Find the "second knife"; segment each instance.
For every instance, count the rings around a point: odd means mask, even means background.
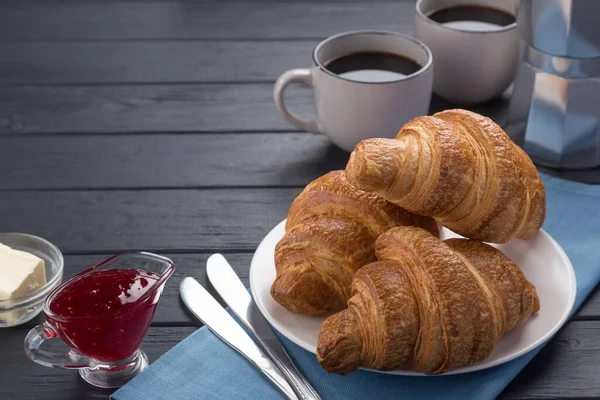
[[[316,391],[297,369],[268,323],[252,299],[249,293],[231,266],[221,254],[214,254],[207,260],[207,274],[210,281],[219,294],[235,314],[250,330],[259,341],[267,353],[287,378],[292,388],[299,398],[309,400],[320,400],[321,398]]]

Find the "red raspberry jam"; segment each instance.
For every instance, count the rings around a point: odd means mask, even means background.
[[[138,269],[109,269],[90,273],[74,281],[57,293],[50,303],[49,308],[53,315],[47,317],[48,321],[68,344],[86,357],[105,362],[112,362],[122,360],[132,355],[140,345],[153,317],[160,293],[154,286],[160,278],[158,274]]]

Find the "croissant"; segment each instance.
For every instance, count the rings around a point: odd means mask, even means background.
[[[412,214],[392,204],[375,194],[357,190],[348,183],[343,171],[333,171],[311,182],[294,201],[289,210],[285,235],[277,245],[275,250],[276,278],[271,287],[271,295],[280,304],[292,311],[305,314],[318,315],[345,308],[351,293],[352,279],[356,270],[375,259],[374,243],[378,236],[392,227],[402,225],[415,225],[426,229],[434,235],[439,236],[438,224],[433,219]]]
[[[397,227],[383,234],[376,242],[376,254],[379,261],[366,265],[355,274],[352,286],[352,296],[348,302],[348,308],[329,317],[323,324],[318,338],[317,359],[325,370],[345,375],[361,366],[381,370],[405,369],[430,374],[443,373],[481,361],[491,354],[495,344],[504,333],[521,325],[540,308],[536,290],[515,264],[498,250],[482,242],[465,239],[450,239],[444,242],[422,229],[414,227]]]
[[[447,110],[431,116],[419,117],[407,123],[394,139],[367,139],[358,144],[351,155],[346,168],[346,175],[349,182],[358,189],[374,192],[411,212],[432,217],[445,226],[466,237],[494,243],[504,243],[515,237],[527,240],[538,231],[545,219],[545,193],[543,184],[534,165],[521,148],[514,144],[502,129],[490,119],[467,110]]]

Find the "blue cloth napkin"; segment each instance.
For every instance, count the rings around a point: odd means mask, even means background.
[[[195,332],[155,362],[143,373],[112,395],[113,400],[156,399],[282,399],[281,395],[247,362],[204,327]],[[325,400],[342,399],[494,399],[537,353],[539,348],[511,362],[489,369],[471,373],[451,376],[419,377],[392,376],[359,370],[345,377],[326,373],[315,360],[315,356],[282,337],[283,344],[302,372]],[[600,279],[600,254],[599,239],[600,215],[598,207],[600,203],[600,187],[565,181],[542,174],[546,186],[547,202],[547,217],[543,228],[554,237],[567,253],[575,269],[577,280],[577,294],[576,307],[578,307]]]

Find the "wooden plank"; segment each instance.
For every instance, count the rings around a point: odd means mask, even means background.
[[[91,86],[47,87],[25,86],[14,87],[8,86],[0,87],[0,134],[11,133],[75,133],[164,132],[266,131],[295,129],[278,113],[273,102],[273,84],[225,85],[211,85],[197,84],[193,85]],[[312,95],[307,87],[291,87],[289,91],[289,107],[300,114],[309,116],[314,113]]]
[[[166,284],[153,320],[153,326],[194,326],[198,324],[193,316],[185,310],[180,301],[179,290],[179,284],[184,277],[191,276],[200,282],[222,305],[226,306],[212,287],[206,275],[206,261],[211,254],[166,254],[175,264],[175,272]],[[108,255],[87,255],[83,256],[65,256],[64,280],[106,259]],[[253,253],[248,253],[229,253],[225,255],[228,260],[246,287],[249,287],[249,270]],[[24,326],[32,327],[44,321],[43,312]]]
[[[250,186],[304,186],[312,180],[331,170],[345,168],[349,154],[332,145],[324,136],[299,133],[269,134],[143,135],[108,136],[0,137],[0,190],[15,189],[112,188],[144,188]],[[239,149],[233,158],[232,149]]]
[[[38,365],[27,359],[23,350],[23,341],[28,329],[14,328],[0,330],[0,351],[2,355],[2,370],[0,374],[0,398],[8,400],[58,400],[99,399],[106,400],[115,389],[104,390],[93,387],[82,380],[76,370],[54,369]],[[171,348],[195,331],[198,327],[151,327],[148,332],[141,347],[149,357],[150,362],[154,361]]]
[[[269,131],[296,130],[293,126],[287,123],[275,108],[272,95],[273,84],[257,84],[124,85],[104,86],[0,86],[0,134],[95,133],[170,132]],[[301,86],[289,87],[286,101],[292,110],[307,117],[314,116],[312,93],[308,88]],[[507,95],[489,102],[468,108],[487,116],[502,124],[505,120],[509,101]],[[431,113],[457,106],[433,95],[430,109]]]
[[[8,191],[0,193],[1,230],[25,232],[41,236],[56,244],[65,253],[105,254],[128,250],[143,250],[159,252],[201,252],[217,250],[230,251],[253,251],[269,230],[286,217],[289,206],[301,189],[262,189],[177,190],[30,192]]]
[[[563,179],[576,181],[593,184],[600,184],[600,168],[585,169],[573,170],[564,169],[560,170],[554,169],[538,166],[539,170],[549,175],[558,177]]]
[[[597,339],[600,335],[600,322],[596,321],[570,322],[541,352],[507,388],[500,398],[505,400],[522,399],[562,398],[595,399],[600,398],[600,387],[596,384],[600,359],[600,343]],[[2,372],[0,376],[0,398],[15,400],[58,399],[62,400],[79,399],[105,399],[110,392],[92,388],[79,379],[75,371],[68,371],[37,366],[25,358],[22,348],[22,341],[27,329],[17,329],[0,330],[0,350],[4,356]],[[194,331],[195,327],[151,327],[142,346],[153,361]]]
[[[600,319],[600,286],[597,286],[591,293],[574,316],[574,319],[586,320],[593,319]]]
[[[146,39],[256,39],[323,38],[340,32],[352,30],[371,29],[412,32],[414,20],[414,1],[379,3],[376,7],[367,2],[350,4],[338,3],[274,3],[264,7],[258,7],[253,3],[160,2],[154,3],[125,2],[111,3],[102,2],[70,3],[0,3],[0,41],[21,40],[87,40]],[[294,24],[285,23],[293,17]]]
[[[507,388],[499,398],[504,400],[515,399],[554,399],[558,398],[583,399],[600,399],[600,387],[597,383],[600,363],[600,321],[575,321],[567,324],[541,351],[536,357]]]
[[[300,41],[227,41],[219,42],[195,41],[71,42],[0,42],[0,83],[41,84],[107,83],[190,82],[233,82],[237,81],[254,82],[274,81],[280,74],[290,68],[311,67],[311,53],[317,42],[313,40]]]
[[[319,176],[331,170],[344,168],[349,154],[332,145],[324,136],[294,133],[250,134],[244,135],[231,134],[106,136],[31,137],[25,138],[0,136],[0,170],[5,171],[0,176],[0,191],[16,189],[165,188],[244,186],[302,186]],[[554,171],[542,168],[543,172],[559,177],[591,183],[600,183],[600,174],[598,170],[570,171]],[[231,156],[232,148],[245,149],[236,155],[236,163],[222,163]],[[27,156],[23,157],[22,150],[27,148]]]

